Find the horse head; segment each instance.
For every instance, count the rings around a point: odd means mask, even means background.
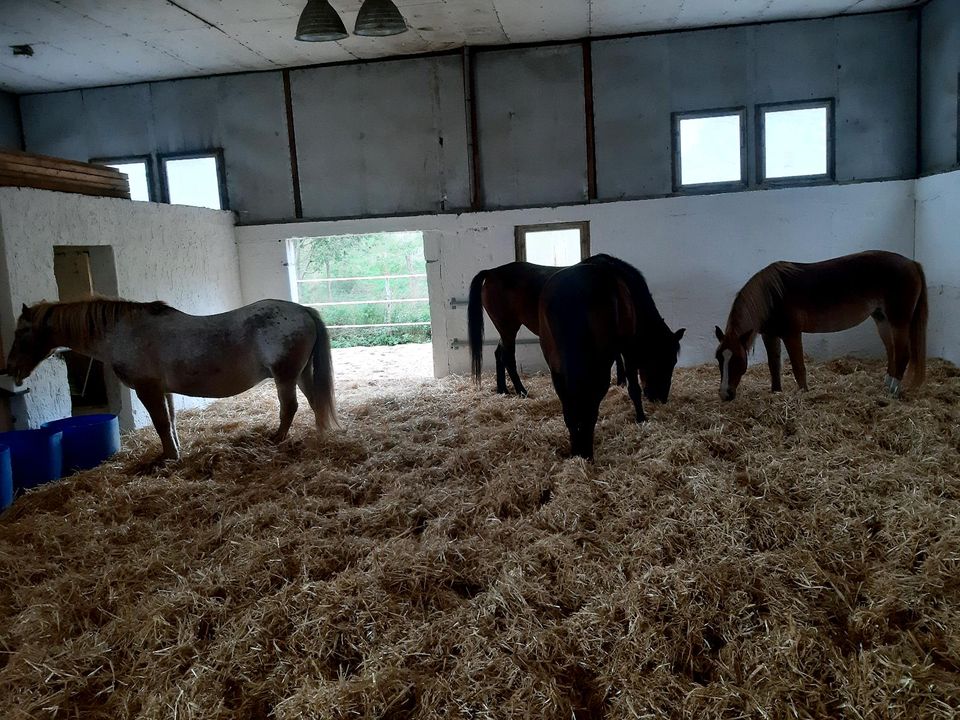
[[[7,359],[5,373],[13,378],[18,387],[50,353],[52,349],[48,330],[43,322],[38,319],[35,311],[24,304],[16,326],[14,341]]]
[[[641,369],[644,395],[648,400],[663,403],[667,402],[671,386],[673,372],[678,360],[681,340],[685,332],[685,327],[673,332],[664,326],[666,330],[662,339],[650,345],[647,355],[643,360]]]
[[[715,333],[719,343],[716,353],[716,358],[720,369],[721,381],[719,392],[720,398],[725,401],[732,401],[736,396],[736,392],[740,382],[747,369],[749,347],[752,333],[748,332],[738,335],[732,332],[724,333],[719,327],[715,325]]]

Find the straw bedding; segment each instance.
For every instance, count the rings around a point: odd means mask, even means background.
[[[764,368],[752,368],[735,404],[718,402],[716,367],[677,370],[671,404],[650,408],[648,424],[635,426],[626,392],[613,388],[603,404],[595,465],[565,458],[568,438],[548,378],[531,378],[529,399],[495,397],[490,379],[479,392],[461,378],[415,383],[339,384],[342,429],[317,442],[308,408],[301,409],[290,441],[275,448],[264,439],[276,421],[276,401],[270,386],[181,417],[182,464],[155,468],[146,461],[160,450],[152,430],[133,434],[110,465],[30,493],[0,518],[0,718],[518,718],[957,717],[960,698],[960,370],[933,362],[927,387],[901,402],[887,399],[879,363],[844,359],[810,366],[811,392],[769,395]]]

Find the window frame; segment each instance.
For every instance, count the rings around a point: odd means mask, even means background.
[[[515,252],[517,261],[526,262],[526,236],[527,232],[559,231],[576,229],[580,231],[580,242],[581,262],[590,256],[590,221],[572,221],[568,222],[547,223],[515,226]]]
[[[216,167],[221,210],[226,211],[230,210],[228,198],[224,154],[222,148],[212,148],[210,149],[172,153],[162,153],[157,155],[162,202],[170,205],[169,187],[166,166],[166,162],[170,161],[209,158],[214,158],[216,162]]]
[[[810,100],[799,100],[757,104],[755,108],[757,175],[758,185],[762,187],[781,187],[799,185],[825,184],[834,182],[836,177],[835,160],[836,133],[835,114],[835,98],[830,97]],[[826,121],[826,172],[822,174],[808,175],[801,175],[773,178],[767,178],[765,174],[766,156],[766,142],[765,123],[766,113],[787,110],[819,109],[825,107],[827,116]]]
[[[111,164],[126,164],[143,163],[145,166],[147,183],[148,197],[147,202],[157,202],[156,195],[154,159],[149,153],[144,155],[137,155],[91,158],[88,162],[92,164],[106,165]]]
[[[746,105],[693,111],[680,111],[671,113],[672,137],[672,176],[673,192],[693,194],[740,191],[746,189],[749,183],[747,152],[747,123],[748,115]],[[739,115],[740,123],[740,167],[741,179],[737,181],[723,181],[681,184],[681,145],[680,126],[682,120],[701,119]]]

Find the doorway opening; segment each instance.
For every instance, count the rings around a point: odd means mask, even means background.
[[[355,373],[361,378],[433,377],[429,294],[422,232],[408,231],[297,238],[291,239],[295,268],[293,294],[295,301],[318,310],[329,330],[339,375]]]
[[[97,295],[113,297],[117,295],[116,270],[112,246],[54,246],[54,268],[59,300],[66,302],[88,299]],[[112,372],[107,372],[101,362],[68,350],[63,355],[67,368],[72,414],[77,415],[100,413],[120,413],[121,393],[119,382]]]

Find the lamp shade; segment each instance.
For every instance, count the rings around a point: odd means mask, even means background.
[[[389,0],[364,0],[357,17],[354,34],[362,36],[387,36],[402,33],[408,29],[403,17],[397,7]]]
[[[340,40],[349,36],[341,19],[334,8],[329,4],[328,0],[308,0],[299,19],[295,38],[300,41],[319,42]]]

